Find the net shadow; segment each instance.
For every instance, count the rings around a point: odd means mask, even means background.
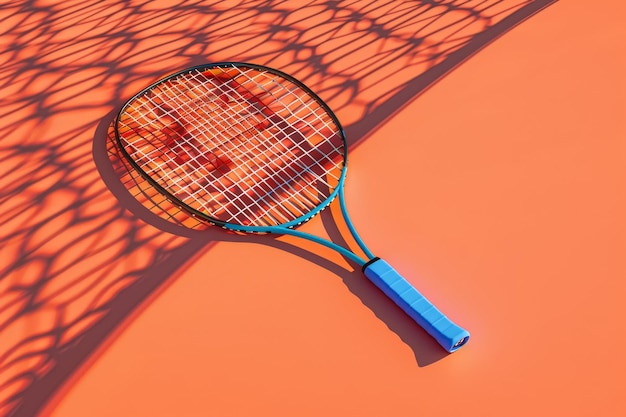
[[[306,83],[332,107],[344,125],[352,147],[444,75],[492,41],[554,1],[491,0],[481,1],[353,1],[312,1],[303,7],[279,1],[187,1],[172,7],[165,1],[88,3],[70,0],[62,2],[26,1],[4,2],[0,16],[0,41],[4,64],[0,69],[1,167],[0,228],[0,416],[34,416],[43,408],[126,322],[173,280],[184,265],[216,241],[243,239],[207,229],[148,191],[125,167],[118,165],[106,140],[111,119],[123,100],[157,78],[181,68],[213,61],[247,61],[279,68]],[[380,296],[375,288],[356,274],[282,241],[257,240],[299,254],[335,272],[355,294],[412,348],[421,367],[441,358],[441,353],[425,334]],[[322,217],[333,240],[342,240],[328,215]]]

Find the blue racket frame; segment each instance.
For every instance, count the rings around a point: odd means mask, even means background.
[[[278,70],[255,64],[232,62],[223,62],[197,66],[176,72],[152,84],[128,100],[118,114],[118,120],[132,102],[138,97],[146,93],[162,83],[187,72],[211,68],[246,67],[270,72],[289,80],[301,88],[324,108],[337,126],[344,144],[344,161],[339,179],[335,188],[329,193],[328,197],[312,210],[304,215],[286,223],[274,226],[252,226],[230,223],[214,218],[187,205],[167,190],[140,167],[126,151],[118,130],[117,120],[115,126],[115,138],[121,153],[134,169],[159,191],[192,215],[216,225],[235,232],[289,235],[308,240],[334,250],[361,267],[363,274],[418,324],[423,328],[448,352],[453,352],[466,344],[470,337],[470,333],[453,322],[444,315],[411,284],[385,261],[375,256],[363,242],[349,217],[345,202],[344,185],[347,168],[347,143],[343,129],[338,119],[327,104],[303,83],[291,76]],[[361,257],[350,250],[331,241],[296,229],[301,224],[309,220],[321,212],[338,196],[342,216],[352,236],[366,257]]]

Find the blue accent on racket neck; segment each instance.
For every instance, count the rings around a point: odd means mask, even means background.
[[[343,183],[339,190],[339,198],[340,206],[343,218],[352,236],[360,248],[370,260],[375,257],[374,255],[368,248],[360,237],[355,228],[352,222],[347,210],[347,206],[345,202],[344,190]]]
[[[225,224],[224,227],[232,230],[244,232],[269,233],[281,235],[289,235],[312,241],[331,249],[334,250],[362,267],[369,262],[375,257],[362,240],[356,230],[348,214],[343,187],[346,169],[344,168],[338,186],[327,200],[321,205],[312,210],[309,215],[279,226],[248,226]],[[334,196],[338,196],[342,215],[345,222],[353,238],[368,259],[366,259],[339,245],[329,240],[309,233],[291,228],[307,221],[330,204]]]
[[[267,232],[277,234],[290,235],[305,239],[319,244],[336,251],[337,252],[354,262],[360,266],[364,265],[367,261],[349,250],[333,242],[309,233],[293,229],[289,229],[279,226],[272,226],[267,228]]]

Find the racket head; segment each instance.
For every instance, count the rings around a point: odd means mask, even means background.
[[[115,122],[115,139],[121,154],[151,185],[173,202],[194,216],[213,224],[238,232],[268,232],[277,227],[293,228],[307,221],[324,209],[337,196],[345,178],[347,163],[347,143],[341,124],[328,105],[302,82],[281,71],[260,65],[236,62],[223,62],[196,66],[179,71],[157,81],[133,96],[121,107]]]

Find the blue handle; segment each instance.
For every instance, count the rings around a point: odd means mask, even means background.
[[[431,335],[447,352],[453,352],[468,342],[470,336],[469,332],[454,323],[440,312],[437,308],[420,293],[405,279],[386,262],[380,258],[375,258],[364,266],[363,271],[366,277],[370,280]]]

